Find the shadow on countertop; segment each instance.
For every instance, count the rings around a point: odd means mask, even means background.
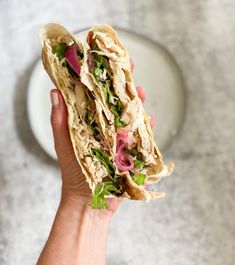
[[[51,166],[58,167],[58,163],[46,154],[38,143],[33,134],[30,127],[27,110],[27,100],[28,84],[30,79],[31,73],[38,59],[37,58],[28,66],[24,72],[18,79],[16,83],[15,91],[14,96],[14,119],[17,133],[22,143],[27,150],[36,157],[42,162],[47,164]]]

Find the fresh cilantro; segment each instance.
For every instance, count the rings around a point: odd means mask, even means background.
[[[110,161],[108,153],[105,150],[97,148],[93,148],[92,151],[93,154],[105,167],[109,175],[113,180],[115,173],[115,168],[112,162]]]
[[[138,173],[140,174],[135,175],[134,180],[134,182],[138,185],[144,185],[145,180],[146,176],[146,174]]]
[[[142,169],[145,165],[146,163],[143,161],[136,159],[134,161],[134,167],[137,169]]]
[[[92,196],[91,204],[89,205],[94,209],[106,209],[107,207],[105,196],[109,195],[112,193],[116,193],[116,194],[120,192],[114,185],[111,180],[107,182],[102,183],[98,183]]]
[[[56,42],[58,43],[56,45],[53,49],[53,53],[56,54],[59,60],[63,59],[65,56],[65,52],[67,48],[67,44],[65,43]]]

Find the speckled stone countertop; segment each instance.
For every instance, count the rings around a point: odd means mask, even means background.
[[[214,0],[200,0],[196,1],[184,0],[107,1],[103,0],[91,1],[49,1],[45,0],[35,1],[0,0],[0,48],[1,52],[0,75],[0,210],[0,265],[34,264],[48,235],[59,202],[60,186],[60,174],[56,163],[45,154],[35,140],[30,130],[26,113],[26,100],[27,86],[32,67],[40,53],[38,34],[42,25],[52,21],[62,23],[72,30],[103,22],[114,24],[146,35],[158,41],[170,51],[180,66],[185,80],[187,99],[187,110],[185,122],[180,134],[168,150],[166,159],[174,159],[176,166],[174,174],[160,184],[160,189],[166,191],[168,197],[157,202],[146,203],[125,201],[113,219],[110,229],[108,252],[108,264],[113,265],[185,265],[233,265],[235,260],[235,104],[235,2],[231,0],[218,1]]]

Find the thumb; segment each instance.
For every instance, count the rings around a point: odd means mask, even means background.
[[[71,142],[67,124],[67,109],[62,95],[58,89],[53,89],[50,93],[52,107],[51,114],[51,123],[53,131],[54,140],[55,148],[57,155],[58,159],[62,169],[67,165],[68,165],[69,161],[73,161],[76,160],[76,159]]]

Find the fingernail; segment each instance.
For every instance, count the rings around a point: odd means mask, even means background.
[[[53,107],[57,107],[59,105],[59,101],[58,94],[57,93],[52,91],[50,94],[51,102],[51,103]]]
[[[136,87],[137,93],[142,102],[144,102],[146,97],[143,89],[141,86],[138,86]]]

